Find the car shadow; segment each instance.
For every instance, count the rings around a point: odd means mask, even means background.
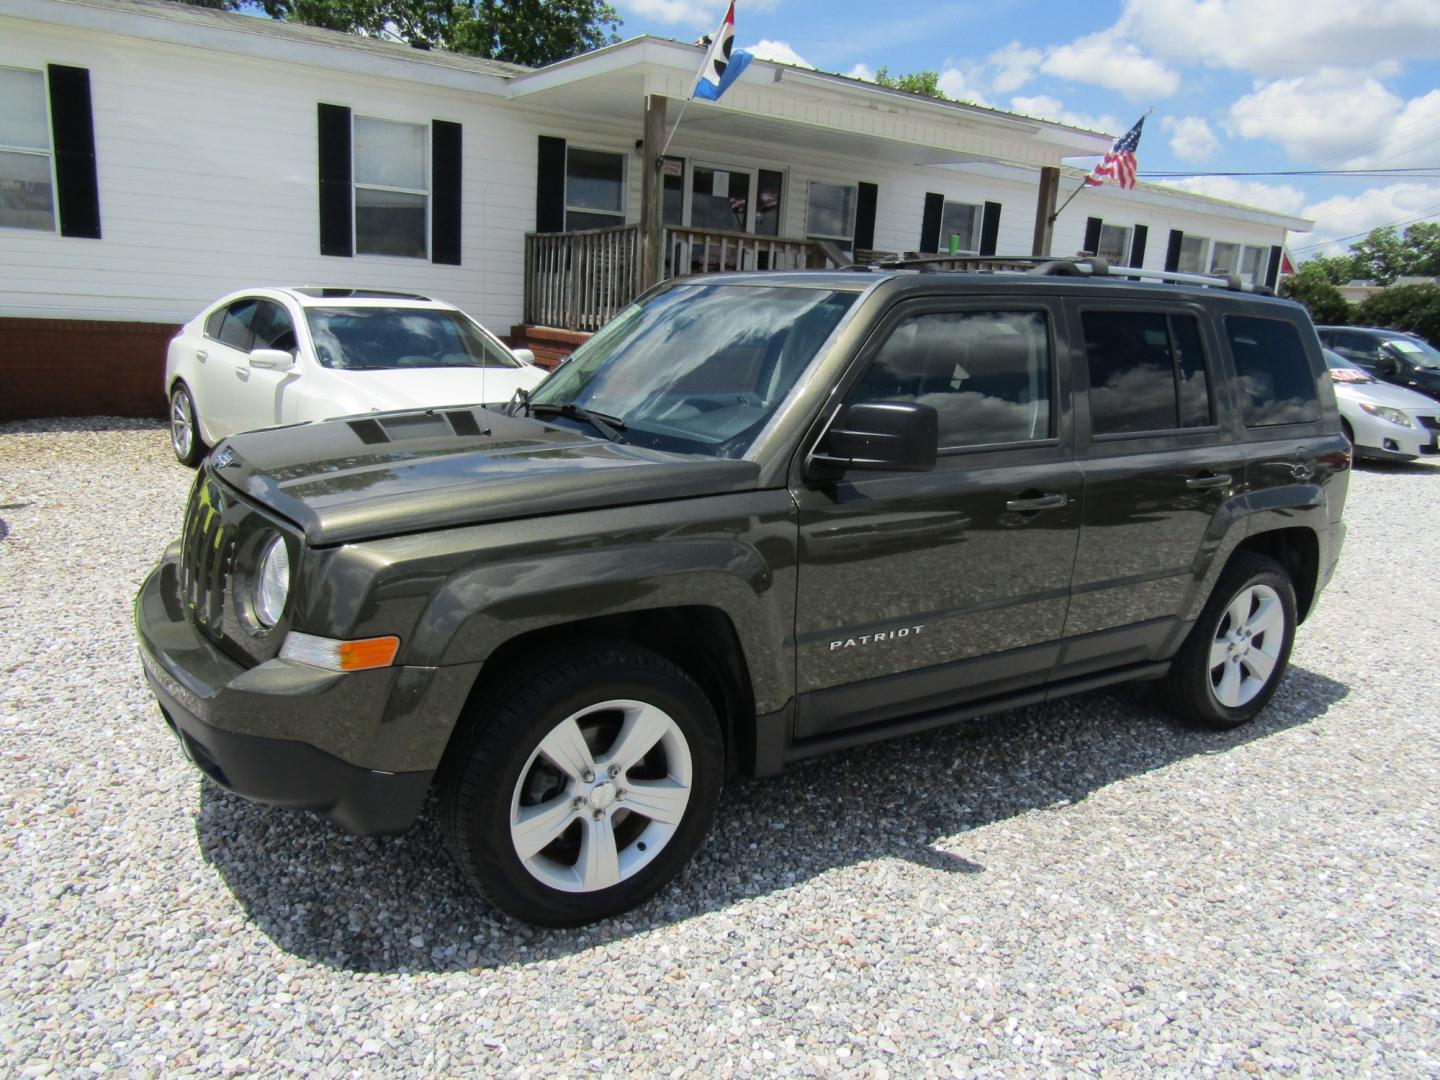
[[[1419,459],[1408,461],[1392,461],[1358,458],[1353,463],[1355,468],[1363,471],[1384,474],[1410,476],[1440,476],[1440,470],[1435,459]]]
[[[835,868],[890,858],[971,876],[982,889],[987,868],[942,849],[956,835],[1041,808],[1061,812],[1105,786],[1199,755],[1218,754],[1313,721],[1348,693],[1347,685],[1294,666],[1264,713],[1247,727],[1224,733],[1191,730],[1158,713],[1145,686],[1124,687],[998,714],[950,728],[817,758],[770,780],[733,780],[724,793],[710,836],[680,878],[639,909],[589,927],[567,931],[539,929],[508,918],[473,893],[445,852],[432,804],[410,832],[396,837],[355,838],[318,817],[255,805],[205,780],[195,827],[203,857],[216,869],[255,926],[288,954],[352,971],[456,971],[554,959],[795,885]]]

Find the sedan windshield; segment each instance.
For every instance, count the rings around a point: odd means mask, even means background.
[[[1410,338],[1395,337],[1388,340],[1386,345],[1402,355],[1406,360],[1419,367],[1432,370],[1440,369],[1440,352],[1425,342]]]
[[[680,285],[624,310],[580,349],[532,395],[530,404],[549,418],[575,420],[573,406],[623,424],[625,440],[633,445],[719,457],[742,457],[855,301],[857,293],[810,288],[700,284]]]
[[[1337,353],[1327,348],[1322,348],[1322,354],[1325,360],[1332,380],[1338,383],[1370,383],[1376,381],[1373,377],[1359,368],[1351,361]]]
[[[514,368],[519,364],[499,343],[492,340],[459,311],[434,308],[395,308],[372,306],[342,307],[314,306],[305,308],[318,362],[326,368],[349,370],[406,369],[448,367]]]

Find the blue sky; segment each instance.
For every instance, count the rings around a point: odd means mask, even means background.
[[[1344,250],[1352,237],[1382,224],[1440,219],[1440,0],[1057,0],[939,0],[737,0],[737,43],[763,56],[866,78],[882,65],[894,73],[935,69],[951,97],[1120,134],[1152,106],[1139,151],[1140,171],[1232,172],[1361,168],[1426,168],[1429,172],[1403,176],[1199,178],[1174,181],[1194,190],[1316,220],[1314,233],[1291,237],[1296,255]],[[612,0],[623,19],[622,38],[647,33],[688,40],[713,30],[724,14],[725,0]]]

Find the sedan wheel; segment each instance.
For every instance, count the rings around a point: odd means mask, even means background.
[[[172,449],[178,461],[189,468],[195,466],[206,451],[200,434],[192,396],[184,384],[177,384],[170,397],[170,430]]]

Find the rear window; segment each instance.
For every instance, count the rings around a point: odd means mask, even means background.
[[[1316,378],[1310,367],[1297,327],[1286,321],[1250,317],[1230,316],[1224,320],[1238,380],[1244,422],[1249,428],[1318,421],[1320,413]]]

